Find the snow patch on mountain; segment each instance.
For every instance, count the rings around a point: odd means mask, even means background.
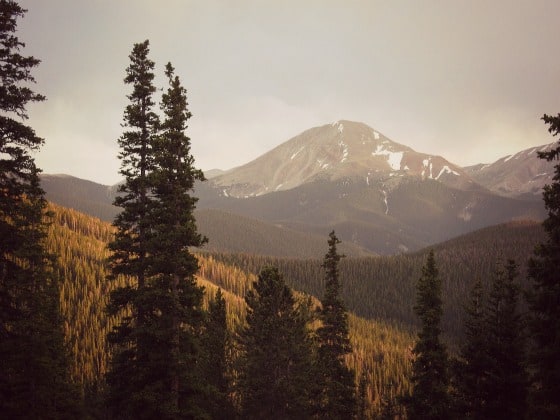
[[[431,160],[432,158],[430,157],[428,158],[423,160],[423,168],[421,173],[422,179],[429,178],[429,179],[433,179],[433,164]],[[429,171],[428,173],[426,172]]]
[[[331,127],[336,127],[338,131],[342,134],[344,130],[344,126],[340,121],[336,121],[331,124],[333,126]]]
[[[444,165],[435,179],[438,180],[440,180],[439,179],[443,173],[448,173],[453,174],[457,176],[459,176],[459,173],[449,168],[449,166],[445,165]]]
[[[383,200],[386,208],[385,213],[386,214],[388,214],[389,210],[388,204],[387,193],[385,190],[382,190],[383,196],[384,194],[384,198]]]
[[[341,140],[340,140],[338,144],[342,149],[342,158],[340,162],[342,163],[346,161],[348,157],[349,152],[348,149],[348,145]]]
[[[390,167],[394,170],[401,170],[401,163],[403,158],[404,152],[393,152],[384,148],[383,144],[380,144],[372,153],[373,156],[384,156],[386,159]]]
[[[394,153],[389,153],[387,157],[387,160],[389,164],[393,170],[400,170],[401,168],[401,164],[404,152],[392,152]]]
[[[293,154],[292,155],[290,158],[290,160],[292,160],[306,147],[304,146],[303,145],[300,149]]]
[[[320,167],[322,169],[326,169],[331,165],[323,159],[317,159],[316,162]]]

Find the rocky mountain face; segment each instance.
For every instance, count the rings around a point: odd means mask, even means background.
[[[196,185],[195,194],[199,199],[197,205],[203,234],[206,226],[219,248],[255,253],[255,244],[285,240],[296,232],[316,242],[317,237],[326,238],[330,230],[335,229],[340,239],[355,247],[355,253],[366,252],[389,254],[411,251],[487,226],[518,219],[540,220],[546,216],[539,192],[543,183],[550,180],[553,166],[536,158],[536,151],[545,147],[530,149],[499,160],[493,164],[462,168],[439,156],[424,154],[391,140],[365,124],[348,121],[339,121],[334,123],[309,129],[249,163],[225,172],[215,170],[207,175],[208,181]],[[49,200],[110,220],[118,210],[110,205],[115,188],[100,186],[94,187],[84,180],[80,192],[72,193],[76,186],[74,180],[45,176],[42,181]],[[246,238],[253,243],[244,250],[239,232],[247,232]]]
[[[513,197],[523,197],[529,199],[541,199],[542,190],[545,184],[551,184],[554,171],[554,163],[538,158],[538,152],[550,149],[555,144],[553,143],[523,150],[513,155],[503,157],[491,164],[480,164],[464,168],[466,173],[468,174],[479,183],[495,193],[506,196]]]
[[[338,121],[334,123],[310,129],[291,139],[253,161],[212,178],[212,184],[221,189],[223,195],[227,197],[245,198],[258,196],[273,192],[289,190],[319,179],[334,181],[342,179],[363,180],[367,185],[392,178],[413,177],[420,179],[433,179],[461,189],[481,189],[464,170],[441,157],[416,152],[409,147],[396,143],[370,127],[362,123],[347,121]]]

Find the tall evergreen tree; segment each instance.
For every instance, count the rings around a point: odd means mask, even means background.
[[[243,352],[239,382],[243,418],[252,419],[285,419],[310,418],[312,406],[311,382],[312,351],[308,328],[309,319],[306,315],[306,306],[301,307],[297,305],[291,290],[286,285],[284,280],[276,267],[266,267],[260,273],[257,281],[253,283],[254,288],[247,293],[246,300],[248,308],[246,327],[240,332],[240,342]]]
[[[415,356],[413,363],[413,391],[407,402],[408,415],[412,419],[448,419],[450,414],[449,379],[447,350],[441,339],[441,330],[440,326],[443,312],[441,293],[442,286],[432,249],[429,254],[426,262],[422,269],[422,274],[417,285],[417,300],[414,309],[421,322],[421,328],[413,352]]]
[[[560,266],[560,164],[556,164],[552,183],[545,186],[543,194],[544,203],[548,213],[547,219],[542,223],[547,235],[547,241],[539,245],[535,250],[534,255],[529,262],[529,277],[532,282],[532,289],[528,295],[528,302],[530,310],[529,328],[531,337],[533,342],[530,353],[530,362],[534,374],[532,378],[534,386],[533,404],[535,408],[534,418],[560,418],[560,401],[558,397],[560,393],[560,276],[558,270]],[[560,113],[556,116],[543,115],[543,119],[549,126],[548,130],[554,137],[560,133]],[[556,147],[544,152],[539,152],[539,157],[548,161],[558,161],[560,157],[560,141]]]
[[[524,323],[518,307],[519,288],[515,281],[518,274],[516,262],[510,260],[503,266],[498,266],[493,278],[490,292],[486,300],[483,296],[481,283],[477,282],[471,294],[471,300],[467,309],[466,332],[465,343],[461,352],[462,360],[457,367],[456,382],[459,397],[458,414],[467,418],[478,419],[500,418],[517,419],[525,418],[527,403],[527,376],[524,364],[525,360],[525,346]]]
[[[317,331],[319,346],[317,360],[321,391],[319,401],[321,418],[338,419],[355,417],[358,406],[354,376],[354,372],[346,366],[344,356],[352,351],[350,343],[347,313],[341,297],[341,285],[338,264],[343,255],[337,253],[337,246],[340,242],[333,230],[329,236],[328,244],[329,248],[322,265],[325,271],[325,293],[321,303],[319,318],[322,324]]]
[[[125,83],[132,85],[132,93],[127,96],[130,101],[125,110],[123,127],[128,128],[119,139],[121,166],[120,174],[126,179],[119,187],[119,193],[113,203],[122,209],[112,224],[116,227],[115,239],[108,245],[112,253],[110,258],[111,278],[115,279],[119,276],[126,276],[132,280],[128,286],[118,288],[111,295],[108,308],[109,314],[123,313],[122,321],[108,336],[108,342],[112,345],[113,357],[107,377],[108,386],[108,406],[115,416],[125,418],[157,416],[154,406],[164,406],[155,395],[157,386],[152,386],[160,376],[150,371],[151,365],[149,358],[154,355],[150,348],[151,336],[150,317],[153,313],[148,306],[151,301],[146,280],[149,264],[147,260],[150,229],[148,218],[154,201],[151,195],[150,175],[154,166],[152,149],[159,121],[153,109],[154,105],[153,95],[156,90],[153,84],[155,63],[148,58],[149,44],[147,40],[143,43],[135,44],[129,57],[131,62],[126,71]]]
[[[190,151],[190,139],[185,133],[191,114],[188,109],[186,90],[181,84],[179,77],[175,75],[172,65],[168,63],[165,71],[169,84],[167,91],[162,95],[161,107],[164,117],[159,134],[153,143],[154,168],[150,175],[150,182],[154,199],[148,219],[150,234],[148,245],[150,265],[148,271],[150,277],[149,284],[153,300],[153,309],[160,315],[153,322],[157,332],[158,344],[162,345],[161,354],[169,349],[169,356],[165,358],[168,364],[165,368],[170,388],[169,396],[170,412],[181,413],[181,417],[201,417],[200,400],[203,386],[195,374],[200,354],[199,332],[202,320],[202,303],[203,289],[196,284],[195,275],[199,268],[197,258],[189,251],[189,247],[201,247],[207,240],[198,233],[195,219],[193,214],[197,200],[192,194],[195,181],[204,179],[203,173],[194,167],[194,158]]]
[[[480,419],[486,418],[486,410],[488,395],[487,381],[485,375],[489,368],[488,342],[485,303],[482,283],[479,279],[471,290],[468,303],[465,309],[466,317],[464,326],[465,336],[460,352],[461,359],[454,364],[454,379],[456,391],[456,402],[455,406],[457,416],[464,416],[465,418]]]
[[[208,394],[207,410],[213,418],[217,419],[222,418],[226,419],[234,417],[233,406],[229,401],[229,383],[228,374],[229,370],[228,355],[231,343],[230,336],[227,325],[226,303],[221,290],[222,289],[218,289],[214,297],[210,300],[208,310],[204,324],[204,331],[202,337],[201,373],[206,380],[208,389],[207,396]]]
[[[161,108],[165,117],[162,123],[154,111],[153,62],[148,58],[149,41],[134,45],[125,81],[133,86],[125,112],[125,125],[128,129],[119,140],[121,148],[121,174],[126,178],[114,203],[124,209],[115,219],[116,235],[110,246],[113,253],[110,259],[113,279],[122,274],[130,277],[132,283],[113,292],[109,307],[109,313],[129,312],[108,337],[114,349],[112,367],[108,375],[109,391],[108,404],[113,414],[120,418],[200,418],[206,416],[201,406],[202,384],[196,374],[200,348],[199,335],[202,318],[202,288],[197,285],[194,276],[198,269],[198,261],[188,248],[202,246],[206,239],[198,234],[193,213],[197,199],[191,195],[195,181],[204,179],[202,172],[194,168],[194,159],[190,153],[190,139],[185,134],[190,116],[185,90],[170,63],[165,67],[170,86],[162,96]]]
[[[486,418],[496,418],[521,419],[525,418],[527,403],[527,376],[524,365],[525,359],[525,344],[523,322],[518,306],[519,294],[519,289],[515,281],[518,274],[517,265],[513,260],[509,260],[504,267],[499,267],[494,277],[491,290],[488,298],[486,322],[487,333],[488,365],[487,369],[484,373],[487,396],[485,410]]]
[[[0,414],[6,418],[71,418],[77,416],[77,394],[69,382],[68,364],[59,305],[59,281],[53,270],[54,258],[46,252],[45,244],[47,223],[46,204],[43,191],[40,186],[39,172],[30,153],[39,149],[44,141],[23,121],[27,118],[26,107],[29,102],[40,102],[46,98],[32,91],[28,85],[35,81],[30,71],[40,63],[36,58],[19,54],[24,45],[15,35],[18,20],[26,12],[14,1],[0,0],[0,257]]]

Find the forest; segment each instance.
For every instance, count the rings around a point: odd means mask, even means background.
[[[560,165],[556,165],[553,182],[544,188],[543,199],[548,216],[542,224],[520,221],[487,228],[414,253],[383,257],[344,257],[334,229],[325,239],[323,259],[299,259],[204,251],[209,240],[198,232],[194,211],[197,203],[192,187],[205,176],[196,166],[187,129],[190,117],[186,90],[171,63],[164,65],[165,89],[155,86],[156,74],[148,40],[133,45],[123,83],[130,89],[119,140],[122,182],[113,204],[120,209],[112,224],[46,201],[32,153],[45,143],[26,122],[28,105],[46,98],[29,88],[38,59],[20,54],[25,45],[15,35],[18,20],[26,13],[14,0],[0,0],[0,77],[0,169],[0,414],[2,418],[73,419],[347,419],[560,418],[560,275]],[[542,117],[553,137],[560,132],[560,115]],[[560,160],[560,143],[554,149],[539,152],[540,159]]]

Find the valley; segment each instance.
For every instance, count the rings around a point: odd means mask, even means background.
[[[446,344],[454,354],[464,339],[465,306],[468,293],[478,279],[487,291],[498,265],[512,258],[519,263],[521,287],[526,287],[527,261],[536,245],[546,239],[540,221],[544,216],[543,205],[533,190],[535,182],[551,178],[538,174],[551,168],[536,164],[534,152],[520,151],[518,159],[501,159],[493,165],[460,168],[441,157],[425,155],[391,141],[363,124],[344,121],[305,132],[247,165],[227,171],[214,171],[210,179],[195,185],[195,196],[199,199],[195,216],[199,230],[210,242],[195,251],[199,262],[197,282],[205,288],[205,306],[220,287],[226,300],[228,329],[234,334],[244,324],[247,310],[244,299],[263,267],[276,266],[301,299],[309,295],[316,304],[323,292],[322,258],[325,252],[325,232],[333,228],[341,238],[340,250],[346,257],[340,262],[341,296],[349,311],[349,334],[353,351],[345,360],[361,381],[369,415],[374,418],[411,391],[412,348],[419,321],[414,312],[416,284],[430,249],[434,250],[442,281],[443,316],[442,329]],[[80,383],[90,409],[95,408],[96,392],[108,368],[106,336],[120,319],[106,316],[105,308],[111,289],[128,281],[106,282],[107,244],[114,232],[109,223],[119,210],[112,205],[118,186],[106,186],[64,175],[42,175],[42,184],[55,217],[49,233],[49,250],[60,257],[61,297],[66,337],[73,354],[73,379]],[[528,173],[529,180],[520,181],[520,173]],[[492,182],[499,172],[501,181]]]

